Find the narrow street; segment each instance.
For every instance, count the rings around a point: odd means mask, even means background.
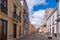
[[[32,34],[32,35],[21,38],[17,39],[20,40],[48,40],[45,36],[38,33],[34,33],[36,34]]]
[[[60,0],[0,0],[0,40],[60,40]]]

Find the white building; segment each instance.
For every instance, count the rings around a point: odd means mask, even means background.
[[[58,10],[57,15],[57,31],[56,29],[57,33],[57,38],[60,39],[60,0],[56,0],[57,2],[57,10],[58,8],[57,12]]]
[[[56,23],[57,15],[57,9],[53,8],[48,8],[45,13],[46,24],[45,31],[46,32],[53,36],[56,32],[56,25],[57,21]]]

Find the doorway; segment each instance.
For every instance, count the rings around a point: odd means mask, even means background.
[[[19,35],[21,38],[21,26],[19,26]]]
[[[13,25],[13,38],[16,38],[16,26],[18,25],[14,24]]]
[[[7,40],[7,21],[2,19],[0,19],[0,40]]]
[[[52,35],[54,35],[54,27],[52,27]]]

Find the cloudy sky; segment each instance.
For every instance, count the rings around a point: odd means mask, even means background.
[[[35,25],[36,29],[37,28],[41,25],[43,24],[44,13],[46,10],[46,8],[56,8],[56,4],[55,0],[26,0],[28,5],[29,10],[29,14],[30,20],[33,25]]]

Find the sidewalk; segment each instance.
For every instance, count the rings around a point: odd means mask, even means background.
[[[52,39],[48,39],[51,40],[60,40],[60,39],[57,39],[57,38],[53,36]],[[47,38],[48,38],[48,35],[43,35]]]
[[[58,39],[55,37],[54,36],[52,40],[60,40]]]
[[[22,39],[24,38],[24,39],[29,37],[30,36],[31,36],[35,33],[32,33],[28,35],[24,35],[23,37],[20,37],[14,40]]]

